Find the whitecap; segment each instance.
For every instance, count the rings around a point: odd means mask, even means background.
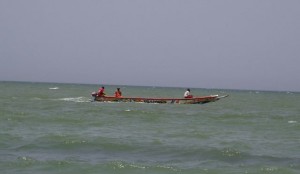
[[[290,120],[292,121],[288,121],[288,123],[293,124],[298,122],[296,121]]]
[[[124,111],[129,112],[132,110],[128,109]]]
[[[52,90],[56,90],[60,88],[58,87],[51,87],[48,89]]]
[[[77,97],[73,98],[65,98],[57,99],[63,101],[78,102],[90,102],[91,101],[90,98],[82,97]]]

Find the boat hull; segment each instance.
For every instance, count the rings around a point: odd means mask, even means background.
[[[214,102],[220,99],[229,96],[227,95],[223,96],[215,95],[212,95],[208,96],[199,97],[191,98],[150,98],[130,97],[118,97],[120,98],[107,96],[104,97],[94,96],[94,101],[105,102],[127,102],[146,103],[165,104],[203,104],[211,102]]]

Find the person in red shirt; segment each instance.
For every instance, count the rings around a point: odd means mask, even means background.
[[[99,97],[104,97],[105,95],[104,90],[106,89],[102,86],[103,87],[99,88],[97,95]]]
[[[116,88],[118,89],[115,91],[115,97],[122,97],[122,91],[121,93],[120,88]]]

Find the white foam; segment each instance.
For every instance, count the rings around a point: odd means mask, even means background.
[[[52,90],[56,90],[60,88],[58,87],[51,87],[48,89]]]
[[[92,101],[88,98],[84,97],[77,97],[73,98],[62,98],[57,100],[60,100],[64,101],[77,102],[88,102]]]
[[[297,123],[297,121],[291,121],[293,120],[287,122],[291,124]]]

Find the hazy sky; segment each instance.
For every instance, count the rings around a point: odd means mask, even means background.
[[[0,0],[0,80],[81,83],[132,85],[188,87],[269,90],[300,91],[300,0],[295,0]]]

